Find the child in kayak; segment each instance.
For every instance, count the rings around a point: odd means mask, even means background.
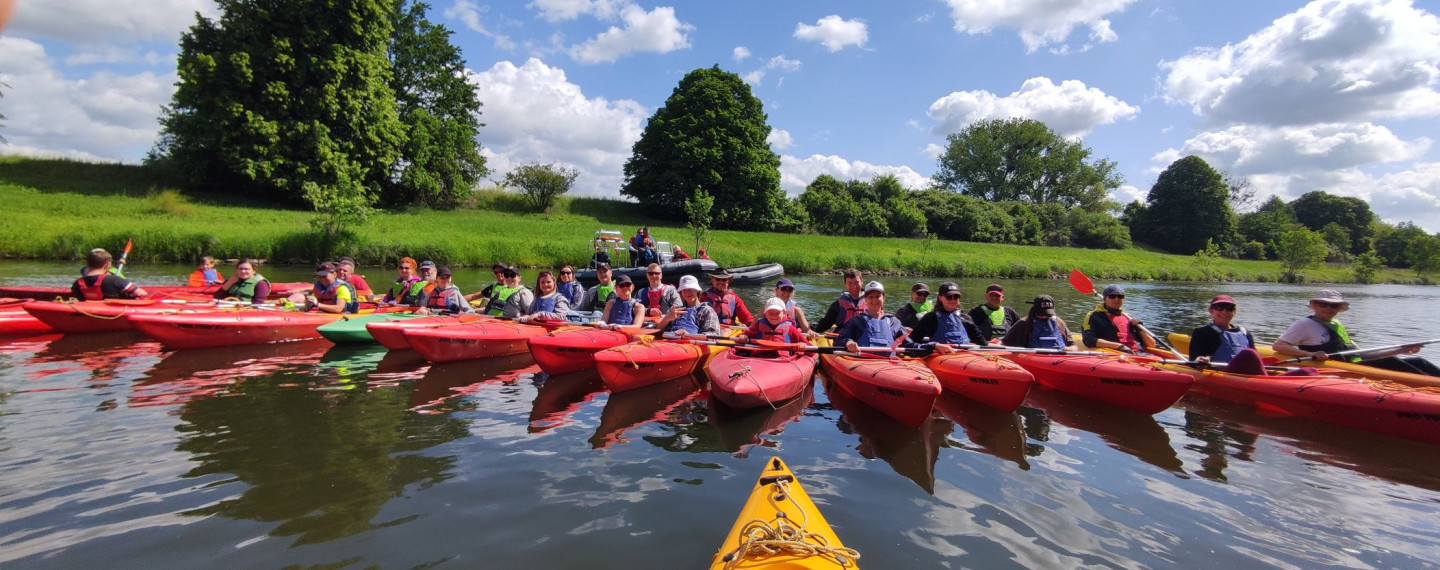
[[[218,285],[226,281],[223,275],[218,272],[215,267],[215,259],[210,256],[205,256],[200,259],[199,267],[188,277],[188,285],[194,287],[201,287],[214,285]]]

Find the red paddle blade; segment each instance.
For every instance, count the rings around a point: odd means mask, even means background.
[[[1090,279],[1078,269],[1072,269],[1068,281],[1077,291],[1083,294],[1090,295],[1095,293],[1094,285]]]

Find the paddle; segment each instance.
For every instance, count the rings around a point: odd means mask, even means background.
[[[132,249],[133,245],[133,239],[127,237],[127,241],[122,251],[122,253],[116,264],[116,275],[122,277],[123,277],[123,269],[127,259],[128,255]]]
[[[1345,356],[1354,356],[1360,354],[1382,352],[1411,347],[1416,347],[1438,342],[1440,342],[1440,338],[1436,338],[1417,342],[1413,342],[1370,348],[1356,349],[1327,354],[1327,358],[1333,358]],[[1282,363],[1301,362],[1312,358],[1307,356],[1305,357],[1296,357],[1279,361],[1278,363]]]
[[[1092,281],[1082,272],[1078,268],[1071,271],[1068,281],[1078,292],[1088,295],[1099,295],[1095,289]],[[1137,320],[1135,323],[1139,329],[1155,341],[1157,345],[1179,355],[1179,351],[1170,346],[1167,341],[1156,335]]]

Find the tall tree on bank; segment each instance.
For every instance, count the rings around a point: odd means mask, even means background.
[[[221,15],[217,21],[197,15],[197,23],[182,36],[177,66],[179,81],[171,102],[161,119],[162,135],[152,156],[170,162],[191,186],[310,205],[320,212],[316,228],[330,233],[363,218],[376,193],[373,182],[387,174],[396,162],[405,136],[396,108],[387,53],[396,7],[392,0],[219,0]]]
[[[1088,163],[1091,151],[1080,142],[1067,140],[1040,121],[1016,118],[990,120],[971,124],[961,131],[947,136],[947,148],[939,159],[939,167],[933,178],[937,185],[971,196],[992,201],[1017,201],[1037,203],[1058,203],[1066,206],[1109,209],[1108,192],[1119,187],[1124,179],[1115,170],[1115,164],[1107,159]]]
[[[394,30],[388,50],[393,72],[391,87],[395,93],[398,116],[405,127],[406,140],[401,147],[399,160],[379,181],[382,205],[391,206],[418,204],[445,209],[454,208],[489,171],[477,141],[481,105],[474,86],[468,81],[464,60],[459,49],[450,42],[451,30],[426,20],[427,4],[405,0],[395,13]]]
[[[789,204],[779,185],[779,159],[765,140],[770,132],[763,106],[737,74],[722,71],[718,66],[693,70],[684,77],[663,106],[652,115],[624,168],[625,182],[620,193],[637,199],[652,214],[672,220],[686,220],[685,203],[698,187],[715,200],[714,227],[749,230],[774,228],[788,217]]]
[[[1349,253],[1357,254],[1372,250],[1372,245],[1374,214],[1366,202],[1360,198],[1336,196],[1322,191],[1314,191],[1304,194],[1289,204],[1297,221],[1313,231],[1320,231],[1328,224],[1333,222],[1349,231],[1350,243]]]
[[[1206,248],[1208,242],[1219,244],[1233,242],[1236,226],[1235,217],[1229,204],[1230,190],[1220,174],[1201,158],[1191,155],[1175,161],[1162,172],[1148,194],[1146,205],[1133,222],[1132,237],[1170,252],[1180,254],[1192,254]]]

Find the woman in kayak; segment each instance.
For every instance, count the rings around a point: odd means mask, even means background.
[[[200,287],[216,285],[226,282],[224,276],[218,272],[215,267],[215,259],[210,256],[205,256],[200,259],[199,267],[188,277],[188,285],[194,287]]]
[[[1256,345],[1253,336],[1245,328],[1232,324],[1238,307],[1235,301],[1230,295],[1217,295],[1210,300],[1208,310],[1213,322],[1192,331],[1188,355],[1189,359],[1196,362],[1225,364],[1245,349],[1254,349]]]
[[[566,265],[560,269],[558,289],[559,293],[565,297],[569,306],[575,306],[579,304],[585,293],[585,289],[576,279],[574,275],[574,268],[570,265]]]
[[[256,272],[253,260],[241,258],[235,265],[235,273],[223,283],[214,295],[214,299],[236,299],[258,305],[266,302],[271,288],[269,281]]]
[[[307,309],[314,309],[328,313],[343,313],[352,314],[358,312],[358,303],[355,299],[353,289],[349,284],[339,279],[335,273],[333,264],[323,263],[316,272],[317,281],[311,294],[306,296],[305,305]]]
[[[686,275],[680,278],[678,290],[683,304],[675,307],[659,321],[658,328],[665,333],[700,335],[720,335],[720,325],[718,315],[710,305],[700,302],[701,289],[697,277]]]
[[[870,281],[862,290],[862,298],[863,312],[850,319],[839,334],[839,342],[843,343],[847,351],[854,352],[863,347],[882,347],[913,348],[918,345],[909,339],[909,332],[895,317],[885,314],[884,309],[885,293],[883,285],[877,281]]]
[[[913,336],[934,346],[938,353],[947,354],[955,350],[949,345],[962,344],[986,344],[981,330],[961,308],[961,291],[955,282],[944,282],[937,288],[939,303],[934,309],[923,316],[912,332]]]
[[[803,332],[810,333],[811,329],[803,309],[794,302],[793,297],[795,290],[793,283],[787,278],[782,278],[777,283],[774,290],[776,298],[780,299],[785,305],[786,316]]]
[[[494,309],[498,307],[500,311],[497,316],[513,319],[530,313],[535,297],[534,292],[523,284],[517,268],[508,265],[502,273],[504,280],[504,297],[496,296],[491,298],[489,314],[495,314]],[[495,303],[498,298],[501,304]]]
[[[1067,326],[1061,318],[1056,316],[1054,299],[1048,295],[1039,295],[1029,302],[1031,306],[1027,316],[1012,324],[1002,339],[1001,344],[1013,347],[1062,350],[1075,349],[1076,345]]]
[[[601,318],[602,322],[615,326],[637,326],[644,322],[644,306],[632,297],[634,290],[633,282],[628,276],[622,275],[617,279],[614,291],[615,295],[605,304]]]
[[[422,294],[419,301],[419,307],[414,313],[418,315],[445,315],[463,313],[472,313],[473,309],[458,288],[453,284],[452,273],[448,267],[442,267],[437,270],[433,289]]]
[[[538,295],[530,305],[528,314],[516,318],[518,322],[528,322],[538,319],[557,321],[566,321],[566,315],[570,310],[570,304],[568,299],[558,291],[553,274],[547,270],[539,274],[537,278],[537,289]]]
[[[425,283],[416,273],[417,264],[414,259],[404,256],[397,265],[397,278],[383,299],[383,303],[414,306],[418,303],[418,299],[423,290]]]

